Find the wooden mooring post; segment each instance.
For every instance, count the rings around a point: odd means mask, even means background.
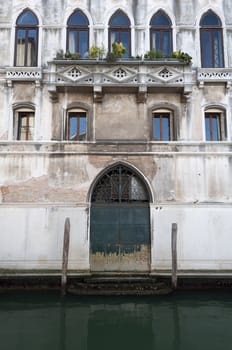
[[[66,294],[67,275],[68,259],[69,250],[70,232],[70,219],[68,218],[66,218],[64,227],[64,231],[63,250],[62,271],[61,282],[61,292],[63,296]]]
[[[177,223],[172,223],[171,243],[172,259],[172,288],[175,289],[177,288]]]

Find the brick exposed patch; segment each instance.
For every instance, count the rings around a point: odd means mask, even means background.
[[[48,184],[48,179],[45,175],[37,178],[33,178],[27,181],[11,185],[1,187],[2,202],[7,203],[24,203],[51,202],[66,203],[81,202],[85,202],[87,194],[87,189],[70,188],[60,187],[50,187]]]

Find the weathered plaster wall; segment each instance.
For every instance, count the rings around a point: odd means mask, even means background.
[[[43,270],[60,270],[62,262],[62,251],[64,222],[66,217],[70,218],[71,225],[70,240],[69,270],[89,271],[89,245],[87,208],[81,207],[23,207],[2,207],[0,212],[1,224],[1,240],[0,257],[1,269],[42,271]],[[177,249],[178,253],[178,270],[198,275],[200,272],[217,273],[231,270],[230,245],[224,243],[230,241],[231,223],[231,207],[218,208],[217,205],[209,207],[200,205],[179,207],[174,205],[164,205],[160,206],[154,205],[151,210],[152,219],[151,272],[160,273],[171,270],[171,224],[177,221],[178,229]]]
[[[230,246],[228,243],[230,240],[232,227],[230,218],[232,213],[231,206],[219,208],[217,206],[205,207],[195,205],[195,207],[191,206],[187,207],[157,207],[152,209],[153,215],[153,222],[154,226],[153,233],[152,258],[152,270],[157,271],[167,270],[170,271],[171,265],[171,226],[173,222],[178,222],[178,235],[177,242],[178,266],[179,272],[186,270],[193,275],[197,275],[199,271],[210,274],[210,269],[212,274],[219,273],[219,274],[232,269]]]
[[[171,223],[178,222],[178,269],[197,273],[207,270],[232,270],[230,249],[232,188],[231,135],[231,93],[229,84],[211,82],[200,85],[196,78],[200,60],[199,23],[202,14],[210,8],[214,10],[222,20],[224,35],[225,68],[231,68],[232,46],[231,26],[232,20],[232,3],[228,0],[160,0],[156,1],[108,0],[66,0],[54,1],[50,0],[28,1],[17,0],[7,1],[0,0],[0,190],[0,269],[60,269],[62,252],[64,222],[66,217],[71,217],[70,269],[87,271],[89,267],[89,209],[92,185],[97,176],[106,168],[118,162],[125,162],[141,172],[153,195],[154,201],[151,205],[151,271],[171,270]],[[108,22],[112,14],[119,8],[125,11],[131,20],[132,54],[144,54],[149,48],[149,21],[156,10],[163,9],[170,17],[173,24],[173,50],[180,49],[193,55],[192,76],[192,92],[188,94],[182,89],[173,89],[167,86],[162,89],[149,87],[143,101],[138,101],[138,90],[118,87],[104,88],[101,102],[95,100],[93,89],[89,87],[78,87],[78,83],[51,90],[47,69],[48,61],[52,60],[59,49],[66,50],[66,24],[68,18],[75,8],[82,9],[90,21],[90,46],[94,43],[108,47]],[[6,69],[13,67],[14,57],[15,23],[18,16],[26,7],[30,7],[39,18],[39,46],[38,69],[43,69],[41,82],[34,79],[25,82],[16,79],[12,82],[6,79]],[[88,110],[88,142],[76,143],[64,141],[65,115],[69,109],[83,106]],[[165,108],[174,112],[177,140],[169,143],[152,141],[152,111],[158,108]],[[15,142],[13,109],[23,104],[33,106],[35,113],[35,136],[32,142]],[[225,110],[227,129],[227,138],[225,142],[205,143],[204,111],[211,106]]]
[[[64,224],[66,217],[69,217],[71,222],[70,235],[69,268],[84,271],[89,269],[89,264],[88,260],[89,252],[88,243],[87,220],[88,212],[85,207],[35,207],[6,207],[0,209],[1,228],[0,269],[26,270],[60,270],[62,265],[63,244]]]
[[[97,175],[104,169],[118,161],[124,161],[139,169],[150,182],[156,203],[176,203],[215,202],[228,203],[232,202],[231,157],[226,154],[194,154],[182,153],[153,155],[151,154],[143,155],[139,154],[135,155],[126,154],[122,156],[116,154],[103,156],[93,155],[64,154],[42,155],[34,153],[27,155],[22,153],[10,154],[0,157],[0,187],[2,194],[1,203],[63,203],[67,204],[79,203],[85,205],[88,200],[88,191]]]

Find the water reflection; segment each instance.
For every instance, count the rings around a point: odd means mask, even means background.
[[[188,292],[162,297],[95,297],[70,297],[63,299],[56,295],[26,293],[14,295],[0,295],[0,327],[1,349],[5,350],[26,349],[35,350],[96,350],[100,349],[105,350],[141,349],[148,350],[152,349],[161,350],[194,350],[199,349],[222,350],[231,348],[232,334],[231,330],[232,316],[232,299],[230,293],[220,292],[216,294],[202,292],[192,293]]]

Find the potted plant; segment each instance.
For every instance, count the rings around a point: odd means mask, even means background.
[[[102,58],[104,54],[105,50],[103,46],[101,47],[95,46],[97,45],[92,45],[89,50],[88,56],[91,58],[95,59],[100,58],[98,59],[102,59]]]
[[[163,58],[163,53],[161,51],[152,49],[152,50],[149,51],[144,54],[144,59],[150,60],[154,60],[158,58]]]
[[[68,49],[65,53],[65,55],[64,55],[66,59],[71,59],[72,58],[72,54]]]
[[[92,45],[89,50],[89,57],[95,59],[98,57],[98,47],[96,45]]]
[[[113,52],[108,52],[106,56],[106,61],[109,62],[115,62],[117,59]]]
[[[120,58],[124,56],[126,52],[126,48],[124,46],[122,42],[116,42],[112,43],[112,52],[116,58]]]
[[[180,50],[172,52],[171,57],[176,58],[177,58],[182,61],[188,64],[190,64],[192,59],[192,57],[187,53],[183,52]]]
[[[76,60],[80,59],[81,58],[81,54],[78,52],[73,53],[71,55],[71,59]]]

